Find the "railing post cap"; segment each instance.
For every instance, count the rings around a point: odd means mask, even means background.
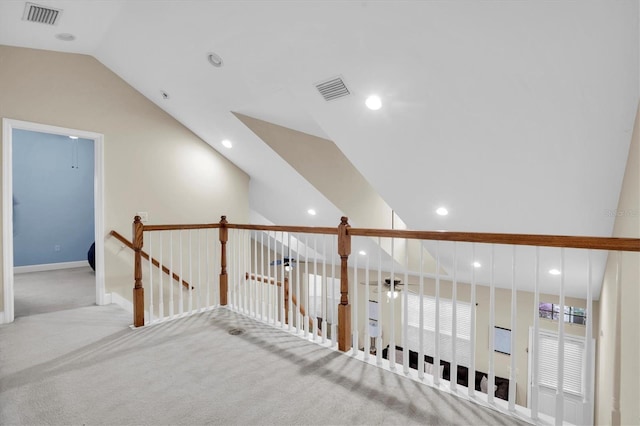
[[[226,215],[222,215],[221,218],[220,223],[226,223],[224,224],[228,223],[226,219],[227,218]]]
[[[136,215],[134,218],[134,223],[141,223],[141,216]]]
[[[348,225],[348,217],[346,216],[342,216],[341,219],[341,225],[346,225],[344,226]]]

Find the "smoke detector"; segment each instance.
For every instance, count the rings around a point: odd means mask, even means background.
[[[62,10],[43,6],[28,2],[25,5],[23,17],[22,19],[26,21],[51,25],[56,25],[62,13]]]

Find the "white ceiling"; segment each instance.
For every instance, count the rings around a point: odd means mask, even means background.
[[[0,2],[0,44],[88,54],[93,56],[251,175],[251,208],[272,222],[282,224],[337,225],[341,213],[232,114],[238,112],[332,140],[411,229],[611,236],[614,218],[604,212],[616,208],[639,95],[639,0],[574,2],[380,1],[105,1],[43,0],[36,3],[65,10],[56,27],[21,21],[25,1]],[[336,75],[343,76],[352,94],[340,100],[325,103],[313,84]],[[384,108],[373,112],[364,107],[364,99],[372,92],[381,95]],[[214,69],[205,58],[212,50],[224,59],[224,67]],[[78,38],[71,43],[55,39],[54,34],[71,32]],[[433,213],[439,205],[446,205],[451,213],[445,219]],[[226,151],[220,144],[224,138],[232,140],[235,148]],[[305,214],[310,206],[319,211],[315,218]],[[170,94],[170,100],[162,100],[161,89]]]

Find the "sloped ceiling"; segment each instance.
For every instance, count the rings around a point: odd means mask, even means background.
[[[133,1],[85,2],[55,0],[37,2],[65,10],[55,27],[21,21],[24,1],[0,2],[0,44],[91,54],[252,176],[251,207],[272,222],[309,225],[337,225],[341,212],[233,115],[233,111],[332,140],[382,198],[413,229],[610,236],[614,218],[605,212],[616,209],[638,98],[639,9],[637,0],[575,2],[379,1]],[[313,84],[341,74],[352,95],[326,103]],[[373,92],[382,98],[383,108],[375,112],[365,108],[364,99]],[[221,55],[225,66],[215,69],[206,60],[208,51]],[[53,37],[60,32],[75,34],[77,40],[67,43]],[[445,218],[435,215],[435,209],[444,204],[451,213]],[[223,139],[233,140],[234,148],[228,151],[220,146]],[[305,215],[310,206],[320,211],[315,218]],[[169,100],[162,100],[161,89],[170,94]]]

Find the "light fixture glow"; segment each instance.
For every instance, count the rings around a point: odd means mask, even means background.
[[[310,215],[314,216],[316,215],[316,211],[313,209],[308,209],[307,213]]]
[[[441,207],[436,210],[436,213],[441,216],[444,216],[448,215],[448,211],[445,207]]]
[[[222,145],[226,148],[231,149],[233,145],[231,141],[227,139],[226,139],[222,141]]]
[[[285,271],[288,272],[292,270],[292,267],[288,264],[286,264],[284,268]]]
[[[549,270],[549,273],[552,275],[560,275],[561,273],[561,271],[557,269],[554,268],[554,269]]]
[[[367,253],[363,250],[360,250],[359,253],[361,256],[365,256],[366,254]]]
[[[399,292],[398,291],[394,291],[393,294],[393,299],[395,299],[399,296]],[[392,298],[392,293],[391,291],[387,291],[387,296],[388,298]]]
[[[76,136],[69,136],[69,138],[73,140],[77,140],[79,138]]]
[[[481,263],[476,261],[474,263],[473,261],[473,265],[476,269],[477,268],[481,267]]]
[[[365,103],[368,108],[372,110],[378,110],[382,107],[382,103],[380,97],[376,95],[371,95],[366,99]]]

